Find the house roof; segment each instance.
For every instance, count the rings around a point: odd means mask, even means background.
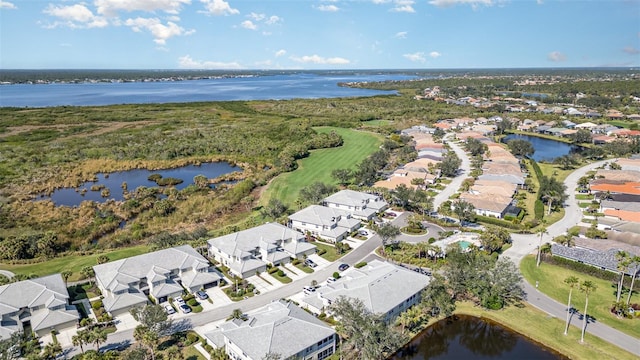
[[[347,206],[369,208],[375,210],[376,212],[388,206],[388,203],[380,196],[346,189],[337,192],[323,199],[325,203],[332,203]]]
[[[377,181],[374,185],[374,187],[382,188],[386,188],[391,190],[395,189],[399,185],[403,184],[410,188],[416,188],[416,185],[411,184],[411,179],[407,177],[403,176],[390,176],[387,180],[383,180]]]
[[[476,194],[468,193],[462,193],[459,198],[470,203],[474,206],[476,210],[486,210],[498,213],[503,213],[507,208],[511,204],[512,198],[508,196],[502,196],[497,194],[487,193]]]
[[[525,177],[511,174],[498,175],[500,174],[483,174],[478,177],[479,179],[484,180],[497,180],[509,182],[513,184],[517,184],[519,185],[524,184],[524,178]]]
[[[640,212],[640,202],[627,202],[607,200],[602,200],[600,204],[601,208],[605,209],[610,208],[608,209],[622,210],[636,212]]]
[[[593,191],[598,191],[616,193],[620,193],[636,195],[640,195],[640,182],[609,181],[604,181],[600,180],[596,180],[591,183],[590,188]]]
[[[147,303],[148,299],[146,295],[139,290],[130,288],[127,292],[118,295],[113,297],[109,296],[104,297],[103,302],[105,309],[109,312],[127,308],[138,305],[143,305]]]
[[[160,275],[165,271],[169,271],[178,269],[185,270],[188,268],[197,269],[204,267],[209,267],[209,262],[189,245],[183,245],[123,259],[94,266],[95,276],[104,287],[112,291],[117,288],[137,282],[146,277],[152,275]]]
[[[555,256],[559,256],[578,261],[597,267],[603,268],[611,271],[618,272],[618,261],[616,258],[616,254],[621,250],[613,248],[603,251],[580,247],[569,247],[561,245],[552,244],[552,254]],[[631,273],[633,269],[628,269],[627,273]]]
[[[262,248],[263,250],[274,249],[281,247],[294,257],[309,249],[309,247],[315,248],[316,246],[306,243],[304,235],[297,231],[277,223],[267,223],[262,225],[208,240],[209,245],[226,254],[235,255],[242,253],[249,255],[253,251],[257,251]]]
[[[289,219],[306,223],[327,226],[331,226],[337,223],[344,222],[352,226],[359,222],[358,220],[350,218],[350,212],[341,209],[333,208],[317,205],[311,205],[289,216]]]
[[[640,212],[636,211],[625,210],[611,209],[605,209],[603,213],[607,216],[614,217],[624,221],[639,222],[640,224]]]
[[[318,297],[334,301],[343,296],[360,299],[369,311],[378,314],[386,314],[412,296],[426,287],[430,281],[429,277],[389,263],[377,260],[373,260],[360,269],[352,268],[346,271],[336,282],[322,286],[316,290],[315,294],[308,296],[312,299]]]
[[[226,338],[241,350],[248,357],[254,359],[263,359],[268,353],[276,353],[285,359],[289,358],[325,339],[335,334],[335,330],[294,304],[281,301],[275,301],[253,312],[246,321],[228,321],[214,331],[204,335],[215,343],[220,343],[222,339]]]

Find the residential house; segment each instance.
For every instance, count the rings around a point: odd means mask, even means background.
[[[636,195],[640,195],[640,182],[626,181],[615,181],[604,179],[593,180],[590,184],[590,189],[593,193],[595,191],[604,192],[626,194]]]
[[[312,294],[302,299],[302,306],[315,313],[327,312],[331,304],[343,296],[349,298],[361,300],[367,309],[373,313],[381,315],[386,322],[390,323],[402,312],[420,302],[421,291],[429,284],[430,278],[419,273],[379,260],[373,260],[360,269],[352,268],[344,272],[341,278],[334,282],[321,286]]]
[[[347,238],[350,233],[361,227],[361,222],[353,217],[350,212],[341,209],[333,208],[317,205],[311,205],[289,216],[289,226],[294,229],[304,233],[308,232],[315,236],[318,236],[330,242],[338,242]]]
[[[209,255],[229,268],[232,273],[241,278],[246,278],[254,275],[259,272],[265,272],[268,265],[277,265],[288,262],[292,259],[301,259],[316,252],[316,246],[307,242],[304,235],[283,225],[275,223],[267,223],[259,226],[208,240],[208,249]]]
[[[599,212],[604,214],[605,216],[618,219],[619,220],[635,222],[640,222],[640,202],[625,202],[609,200],[602,200],[600,203],[600,208]]]
[[[616,161],[617,164],[621,166],[622,170],[628,170],[640,172],[640,159],[633,159],[621,158]]]
[[[500,218],[500,219],[504,217],[513,200],[510,196],[504,196],[494,193],[462,193],[459,198],[473,205],[475,213],[482,216],[486,216]]]
[[[575,125],[575,128],[578,129],[586,129],[590,131],[591,131],[599,125],[590,122],[586,122],[584,123],[583,123]]]
[[[327,197],[323,201],[323,205],[331,208],[335,208],[345,210],[351,213],[353,217],[359,219],[367,221],[372,219],[378,213],[387,209],[389,205],[380,195],[369,194],[367,193],[350,190],[342,190]]]
[[[618,268],[618,260],[616,259],[616,255],[621,249],[612,248],[605,251],[583,247],[569,247],[561,245],[553,244],[551,251],[553,255],[561,257],[589,265],[602,269],[618,273],[621,271]],[[638,270],[634,267],[630,267],[625,270],[625,274],[632,275]]]
[[[49,334],[53,330],[60,331],[74,328],[78,325],[79,314],[75,306],[69,304],[69,296],[66,285],[59,273],[48,276],[15,282],[0,286],[0,340],[7,339],[14,333],[30,329],[39,337]]]
[[[241,319],[232,319],[220,325],[214,330],[203,335],[209,344],[217,348],[223,348],[230,359],[243,360],[264,360],[269,355],[278,355],[280,359],[324,360],[336,352],[337,337],[335,330],[323,322],[292,303],[280,300],[272,302]]]
[[[201,289],[216,286],[222,278],[220,274],[211,267],[208,260],[201,255],[189,245],[183,245],[93,266],[97,284],[103,295],[104,309],[114,316],[128,312],[130,308],[147,304],[148,296],[158,303],[162,303],[168,300],[182,295],[184,291],[195,292]]]
[[[622,119],[624,118],[624,114],[618,110],[610,109],[606,111],[606,117],[608,117],[610,119]]]

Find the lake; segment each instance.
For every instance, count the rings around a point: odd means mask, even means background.
[[[415,338],[397,354],[389,359],[394,360],[416,360],[431,359],[435,360],[482,359],[504,360],[511,359],[534,359],[538,360],[567,359],[567,358],[531,341],[525,337],[502,326],[476,317],[468,316],[455,316],[440,321],[429,327]]]
[[[292,74],[245,77],[233,77],[178,81],[98,82],[0,85],[0,107],[44,107],[69,105],[80,106],[126,104],[186,102],[244,100],[280,100],[298,98],[314,99],[319,98],[352,97],[371,96],[397,93],[393,91],[384,91],[337,86],[343,82],[371,82],[414,79],[415,76],[396,74],[350,74],[294,73]]]
[[[501,140],[505,143],[511,140],[519,139],[531,142],[535,151],[532,158],[538,162],[543,161],[551,162],[561,156],[579,152],[583,149],[578,146],[558,141],[533,136],[518,134],[509,134]]]
[[[216,162],[214,163],[205,163],[198,165],[190,165],[177,168],[158,170],[136,169],[105,174],[106,173],[98,173],[96,182],[90,181],[84,183],[77,188],[63,188],[55,190],[50,196],[41,195],[35,200],[50,200],[57,206],[78,206],[83,201],[93,201],[102,203],[110,199],[118,201],[124,200],[122,185],[126,181],[128,191],[130,192],[141,186],[150,187],[154,187],[158,186],[155,182],[148,179],[151,174],[160,174],[164,178],[173,178],[182,179],[183,182],[174,186],[176,189],[181,190],[189,185],[193,184],[193,178],[198,175],[203,175],[211,179],[227,174],[238,171],[242,171],[243,169],[225,162]],[[101,197],[101,191],[90,191],[91,187],[95,185],[102,185],[111,192],[109,197]],[[87,189],[83,196],[81,189]]]

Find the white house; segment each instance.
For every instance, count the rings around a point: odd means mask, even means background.
[[[350,190],[342,190],[328,197],[323,200],[323,205],[332,208],[341,209],[350,212],[353,217],[367,221],[372,219],[376,214],[385,210],[388,208],[388,204],[381,196]]]
[[[208,260],[201,255],[190,246],[185,245],[177,247],[170,248],[98,265],[93,267],[95,274],[96,282],[104,297],[103,302],[105,309],[113,316],[127,312],[132,307],[146,304],[149,296],[159,303],[167,301],[169,297],[174,298],[182,295],[184,291],[194,292],[201,289],[218,285],[222,276],[210,266]]]
[[[253,312],[242,319],[236,319],[228,321],[218,326],[214,331],[204,334],[208,343],[218,348],[224,348],[227,354],[231,359],[252,360],[262,360],[269,354],[273,355],[278,354],[283,359],[323,360],[332,355],[336,349],[336,332],[330,327],[293,303],[281,301],[275,301]]]
[[[331,304],[342,296],[361,300],[370,312],[381,315],[386,322],[390,323],[403,311],[420,302],[421,291],[429,284],[430,280],[428,276],[385,262],[374,260],[360,269],[352,268],[346,271],[338,281],[321,286],[312,294],[304,297],[302,301],[302,306],[315,313],[327,312]]]
[[[39,336],[47,335],[53,330],[60,331],[66,329],[72,329],[76,327],[79,319],[79,313],[74,305],[70,305],[68,292],[60,273],[48,276],[21,281],[0,286],[0,340],[10,338],[13,333],[29,328]]]
[[[208,240],[208,250],[210,255],[229,268],[231,272],[240,277],[244,278],[266,271],[267,264],[276,265],[289,262],[292,257],[300,259],[316,252],[316,246],[307,242],[304,235],[285,226],[275,223],[267,223],[259,226]]]
[[[290,227],[303,233],[309,232],[311,234],[332,242],[337,242],[343,240],[352,232],[358,229],[361,225],[360,220],[353,218],[351,213],[345,210],[317,205],[312,205],[289,216],[289,223]]]

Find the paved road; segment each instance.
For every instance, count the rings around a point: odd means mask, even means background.
[[[450,198],[451,195],[458,191],[464,180],[468,177],[471,170],[470,160],[464,150],[457,144],[451,141],[447,142],[451,148],[462,161],[460,170],[457,176],[453,178],[451,183],[447,185],[445,189],[444,189],[434,197],[434,203],[433,207],[436,211],[442,203]],[[455,134],[449,133],[443,139],[447,140]]]
[[[566,233],[567,229],[579,223],[582,218],[582,211],[575,199],[575,191],[578,180],[588,172],[614,159],[590,164],[578,169],[569,175],[564,182],[567,187],[567,191],[569,195],[565,209],[565,216],[559,221],[549,226],[547,230],[548,234],[543,235],[542,242],[551,242],[554,237]],[[596,321],[587,325],[587,332],[599,337],[627,351],[640,356],[640,340]],[[524,285],[527,302],[533,306],[555,317],[566,320],[566,304],[560,303],[540,292],[525,280]],[[536,234],[528,235],[512,234],[513,246],[502,254],[518,265],[527,254],[535,253],[540,242],[540,236]],[[574,316],[571,324],[581,330],[582,323]]]

